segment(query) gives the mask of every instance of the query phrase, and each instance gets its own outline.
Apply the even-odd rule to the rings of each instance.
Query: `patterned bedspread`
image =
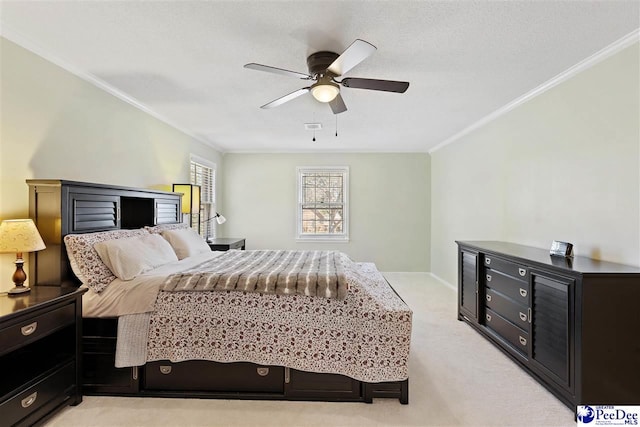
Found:
[[[400,381],[408,378],[408,362],[411,334],[412,312],[396,294],[372,263],[355,263],[354,268],[345,270],[349,291],[343,300],[307,296],[252,293],[233,291],[211,291],[159,292],[154,312],[150,315],[145,361],[168,360],[175,362],[198,359],[226,362],[248,361],[259,364],[283,366],[305,371],[342,374],[366,382]],[[127,330],[127,318],[134,324],[141,322],[139,315],[121,317],[122,332]],[[133,366],[131,354],[119,358],[121,366]],[[126,350],[127,343],[118,336],[118,352],[121,356]]]
[[[204,262],[188,270],[169,276],[162,287],[162,291],[186,291],[232,290],[286,295],[295,294],[343,299],[347,293],[347,281],[345,275],[345,267],[353,264],[344,253],[333,251],[252,250],[254,251],[229,251],[218,257]]]

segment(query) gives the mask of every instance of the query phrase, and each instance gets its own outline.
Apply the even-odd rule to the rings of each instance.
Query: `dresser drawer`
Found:
[[[75,304],[69,304],[36,316],[26,317],[18,323],[0,330],[0,355],[5,354],[32,342],[36,341],[45,336],[65,326],[75,322]]]
[[[485,268],[485,272],[484,276],[486,287],[496,290],[518,303],[529,307],[529,283],[522,281],[489,268]]]
[[[529,311],[527,307],[490,288],[486,288],[485,303],[486,307],[492,310],[527,332],[530,326]]]
[[[485,316],[485,325],[507,341],[518,351],[524,355],[528,354],[528,345],[529,337],[527,333],[519,328],[490,309],[486,309]]]
[[[263,366],[250,363],[220,363],[197,360],[175,363],[164,361],[150,362],[145,365],[145,388],[151,390],[164,390],[238,392],[271,393],[284,393],[284,368],[276,366]]]
[[[492,270],[500,272],[520,279],[528,282],[529,276],[529,268],[504,259],[487,254],[484,254],[484,263],[485,267],[491,268]]]
[[[71,362],[22,392],[4,401],[0,406],[0,417],[3,425],[13,425],[28,417],[53,400],[61,398],[61,390],[73,391],[75,382],[75,362]],[[65,399],[69,398],[71,394],[68,394]]]

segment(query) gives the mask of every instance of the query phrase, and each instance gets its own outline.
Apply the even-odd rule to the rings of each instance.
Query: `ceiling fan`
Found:
[[[308,74],[288,70],[255,63],[244,64],[245,68],[273,73],[307,80],[316,81],[312,85],[295,91],[266,104],[260,107],[264,109],[275,107],[310,92],[316,100],[329,104],[334,114],[338,114],[348,110],[340,94],[340,86],[346,87],[400,93],[404,93],[409,86],[409,82],[360,78],[344,78],[339,81],[335,78],[341,77],[377,50],[375,46],[363,40],[357,39],[340,55],[333,52],[322,51],[311,54],[307,59]]]

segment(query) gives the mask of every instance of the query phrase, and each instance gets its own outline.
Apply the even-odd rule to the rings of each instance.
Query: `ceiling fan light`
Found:
[[[339,89],[337,85],[333,83],[326,83],[322,84],[317,84],[312,87],[311,91],[314,98],[320,102],[327,103],[333,101],[339,93]]]

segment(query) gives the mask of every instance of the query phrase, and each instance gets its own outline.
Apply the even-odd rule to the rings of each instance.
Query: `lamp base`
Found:
[[[24,286],[16,286],[8,291],[8,295],[18,295],[25,294],[31,291],[32,290],[28,287]]]

